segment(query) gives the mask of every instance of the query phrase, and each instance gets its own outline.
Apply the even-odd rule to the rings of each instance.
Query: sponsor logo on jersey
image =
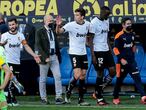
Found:
[[[128,48],[133,46],[133,45],[132,41],[130,44],[126,44],[125,42],[124,47],[124,48]]]
[[[108,30],[103,30],[102,29],[101,34],[106,33],[108,33]]]
[[[18,44],[9,44],[9,48],[11,48],[20,47],[20,43],[16,43]]]
[[[85,34],[81,34],[77,33],[76,37],[86,37],[86,32]]]

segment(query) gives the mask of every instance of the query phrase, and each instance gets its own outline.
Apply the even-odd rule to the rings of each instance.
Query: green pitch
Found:
[[[9,107],[9,110],[134,110],[132,109],[140,110],[144,110],[146,109],[146,105],[144,105],[140,104],[140,98],[141,97],[137,96],[134,98],[130,98],[130,96],[121,96],[121,104],[119,105],[113,105],[112,102],[112,96],[106,96],[105,98],[110,104],[107,106],[102,107],[100,106],[96,106],[96,101],[89,96],[89,95],[85,97],[85,100],[88,102],[90,102],[91,106],[87,107],[82,107],[77,105],[77,95],[76,95],[72,97],[72,103],[70,104],[59,105],[55,105],[55,101],[54,96],[49,96],[48,98],[51,104],[49,105],[42,105],[39,100],[39,97],[37,96],[22,96],[17,97],[18,101],[20,104],[19,106],[15,107]]]

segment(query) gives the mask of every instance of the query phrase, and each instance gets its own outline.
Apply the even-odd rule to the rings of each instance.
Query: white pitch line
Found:
[[[41,108],[45,107],[49,107],[47,108],[51,107],[49,108],[54,107],[68,108],[75,108],[77,107],[86,108],[84,107],[89,108],[106,108],[104,109],[113,108],[120,108],[129,109],[133,108],[134,109],[139,108],[143,108],[141,109],[146,108],[146,106],[142,105],[144,106],[137,105],[133,105],[135,106],[131,105],[129,106],[128,104],[128,108],[125,104],[125,106],[123,105],[115,106],[117,105],[113,106],[115,105],[111,106],[85,106],[71,105],[34,105],[30,104],[32,105],[26,104],[24,105],[20,105],[17,107],[43,107]]]

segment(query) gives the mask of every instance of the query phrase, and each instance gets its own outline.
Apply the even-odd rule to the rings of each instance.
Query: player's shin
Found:
[[[24,91],[24,87],[20,84],[15,76],[13,76],[13,78],[11,80],[15,86],[18,90],[19,93],[23,93]]]

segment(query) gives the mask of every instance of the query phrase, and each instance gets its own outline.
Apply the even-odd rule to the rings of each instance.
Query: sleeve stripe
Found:
[[[27,43],[27,41],[26,40],[22,40],[22,45],[28,44]]]
[[[7,64],[5,63],[4,63],[0,66],[2,67]]]
[[[1,65],[3,66],[2,67],[7,64],[5,63]]]
[[[114,47],[114,49],[113,50],[115,55],[119,55],[120,53],[118,49],[119,48]]]
[[[120,32],[116,34],[115,39],[117,39],[125,32],[123,30],[121,31]]]
[[[121,68],[120,64],[116,64],[116,76],[119,77],[120,77]]]

